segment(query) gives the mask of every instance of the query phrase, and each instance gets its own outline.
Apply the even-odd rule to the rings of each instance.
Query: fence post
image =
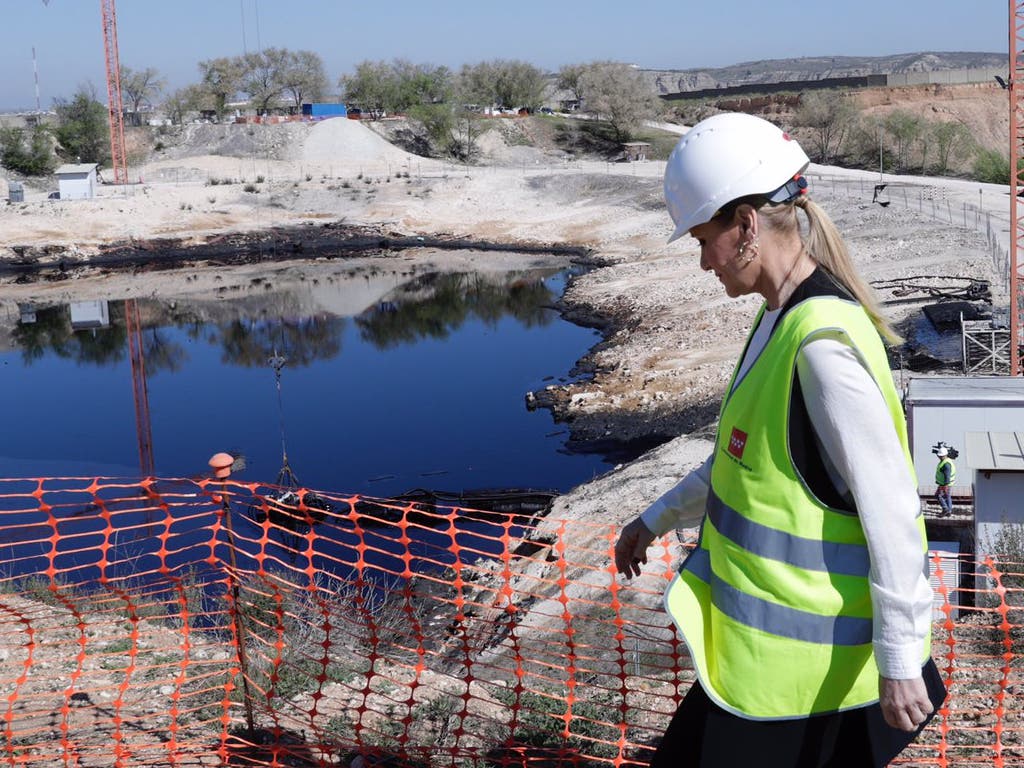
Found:
[[[231,509],[225,482],[230,475],[235,458],[226,453],[217,453],[210,459],[209,464],[214,472],[214,476],[222,481],[221,503],[228,539],[228,549],[231,568],[230,580],[232,599],[232,617],[238,645],[239,665],[242,678],[242,688],[246,722],[249,732],[255,731],[252,700],[249,688],[249,678],[247,658],[245,623],[238,607],[239,603],[240,593],[237,577],[237,563],[235,549],[235,539],[233,531]]]

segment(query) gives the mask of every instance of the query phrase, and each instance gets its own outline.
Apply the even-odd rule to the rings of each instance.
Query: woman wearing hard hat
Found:
[[[667,164],[664,186],[667,205],[675,226],[671,241],[689,233],[699,246],[701,268],[716,275],[729,297],[758,293],[764,300],[722,403],[714,452],[708,460],[622,530],[614,552],[618,571],[637,576],[653,538],[702,518],[700,538],[665,594],[665,606],[686,640],[698,678],[673,717],[651,765],[658,766],[885,766],[926,725],[946,694],[930,654],[931,602],[924,527],[903,415],[881,339],[898,340],[851,262],[841,235],[823,210],[810,200],[804,172],[810,161],[797,142],[771,123],[745,114],[719,114],[696,124],[678,143]]]

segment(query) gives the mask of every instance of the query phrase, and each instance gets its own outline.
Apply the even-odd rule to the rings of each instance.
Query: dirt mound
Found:
[[[188,124],[166,132],[158,140],[157,146],[161,147],[152,160],[170,160],[201,155],[210,155],[240,158],[256,157],[261,159],[289,161],[295,159],[295,149],[302,141],[308,129],[306,125],[295,123],[269,125],[228,123],[224,124]]]
[[[359,121],[344,119],[329,119],[315,124],[309,129],[301,150],[301,163],[308,168],[351,168],[390,166],[397,170],[404,166],[429,162],[425,159],[399,149]]]

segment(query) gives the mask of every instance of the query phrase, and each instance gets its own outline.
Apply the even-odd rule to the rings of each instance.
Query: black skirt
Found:
[[[914,732],[905,732],[885,724],[879,703],[862,708],[792,720],[759,721],[744,719],[721,708],[711,701],[699,683],[695,682],[674,715],[651,762],[651,768],[727,768],[753,766],[760,768],[883,768],[909,744],[931,720],[935,712]],[[929,660],[921,672],[936,712],[946,698],[946,690],[935,663]]]

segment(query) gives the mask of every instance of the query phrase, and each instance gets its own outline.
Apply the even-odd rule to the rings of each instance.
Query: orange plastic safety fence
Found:
[[[212,480],[153,480],[135,484],[93,479],[0,480],[0,764],[69,766],[348,765],[628,766],[646,764],[665,726],[694,677],[685,649],[661,607],[661,594],[684,552],[674,540],[661,542],[643,576],[630,582],[616,578],[610,561],[617,531],[610,525],[471,510],[422,501],[392,501]],[[1024,766],[1024,727],[1019,703],[1024,566],[993,557],[956,560],[935,556],[933,566],[944,599],[935,625],[934,652],[951,694],[929,729],[898,761],[905,766]],[[956,566],[958,578],[941,578]]]

